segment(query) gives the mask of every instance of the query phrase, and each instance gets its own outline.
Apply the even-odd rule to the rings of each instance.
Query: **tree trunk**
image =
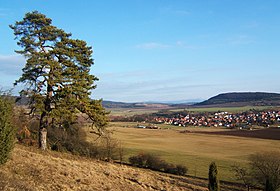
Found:
[[[52,86],[48,84],[47,89],[47,93],[48,91],[46,98],[44,102],[45,109],[46,110],[42,112],[40,120],[39,135],[39,148],[43,149],[41,150],[46,150],[47,148],[47,127],[49,126],[49,122],[48,115],[50,113],[51,109],[51,99],[50,99],[52,95],[53,91],[52,90]]]
[[[47,148],[47,125],[46,112],[43,112],[41,115],[39,129],[39,148],[43,150],[46,150]]]
[[[40,128],[39,137],[39,146],[42,150],[46,150],[47,148],[47,130],[46,128],[42,128],[41,130]]]

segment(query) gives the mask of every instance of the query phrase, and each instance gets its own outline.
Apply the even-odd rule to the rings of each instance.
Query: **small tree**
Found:
[[[252,174],[247,168],[238,166],[239,165],[234,165],[233,167],[232,165],[232,170],[234,171],[236,179],[243,182],[243,183],[246,187],[248,191],[250,190],[250,188],[254,187],[255,184],[254,183],[253,179]]]
[[[124,159],[124,150],[123,145],[121,141],[119,141],[119,142],[118,146],[119,144],[118,148],[119,154],[119,158],[120,164],[122,164]]]
[[[218,176],[218,170],[215,162],[212,162],[209,167],[209,182],[208,187],[209,191],[218,191],[220,190],[220,186]]]
[[[11,151],[13,149],[14,143],[15,133],[15,129],[12,124],[13,106],[12,101],[8,96],[2,95],[0,97],[0,164],[4,164],[8,159]]]
[[[266,152],[262,153],[259,153],[251,155],[249,159],[250,161],[250,165],[252,170],[252,174],[254,178],[259,184],[263,186],[266,191],[276,191],[279,187],[280,189],[280,152]]]

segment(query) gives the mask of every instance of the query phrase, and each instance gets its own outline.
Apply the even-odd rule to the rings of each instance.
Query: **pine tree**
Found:
[[[96,127],[98,135],[102,133],[107,122],[106,112],[101,105],[101,100],[90,100],[91,91],[97,86],[93,83],[99,79],[90,73],[90,68],[94,63],[92,57],[92,48],[88,46],[86,42],[78,39],[71,39],[71,34],[64,31],[52,25],[52,20],[39,12],[35,11],[26,14],[22,21],[19,21],[10,26],[14,31],[15,36],[18,40],[17,44],[24,49],[15,52],[22,55],[26,58],[26,62],[22,75],[14,84],[25,83],[25,89],[21,91],[21,94],[29,97],[31,110],[33,112],[40,112],[39,145],[44,151],[46,148],[46,137],[47,127],[52,126],[62,126],[66,127],[75,122],[78,112],[86,113]]]
[[[219,191],[220,189],[219,181],[218,176],[218,170],[215,162],[212,162],[209,167],[209,182],[208,187],[209,191]]]
[[[12,150],[14,145],[14,141],[15,133],[14,128],[11,122],[12,121],[11,119],[13,114],[12,109],[13,111],[12,101],[6,96],[1,95],[0,98],[0,164],[4,164],[8,159],[11,151]]]

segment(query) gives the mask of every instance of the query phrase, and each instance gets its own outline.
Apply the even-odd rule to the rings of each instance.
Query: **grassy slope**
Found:
[[[211,135],[187,133],[179,133],[178,131],[170,129],[155,130],[131,128],[123,128],[123,123],[114,123],[112,125],[114,130],[114,136],[121,141],[126,149],[126,158],[127,158],[140,152],[146,152],[153,153],[160,156],[169,162],[186,165],[189,169],[189,174],[195,176],[207,178],[208,166],[211,161],[217,161],[222,180],[233,181],[235,180],[231,171],[231,165],[236,164],[247,165],[247,159],[250,154],[257,152],[276,150],[280,149],[280,141],[250,138],[246,138],[229,136]],[[192,128],[196,130],[200,128]]]
[[[135,191],[154,190],[207,190],[207,180],[197,179],[189,177],[182,177],[149,171],[144,169],[139,169],[127,166],[103,162],[102,161],[92,160],[67,154],[47,151],[48,152],[42,152],[36,149],[17,145],[13,152],[12,158],[4,165],[0,167],[0,190],[27,190],[31,191],[36,190],[64,190],[96,190],[94,191],[102,190],[127,191],[131,190]],[[223,190],[243,190],[237,186],[235,186],[222,184]]]

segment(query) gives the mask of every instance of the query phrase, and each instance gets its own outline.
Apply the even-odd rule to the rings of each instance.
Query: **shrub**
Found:
[[[253,188],[255,184],[254,183],[252,176],[252,174],[246,167],[242,167],[238,165],[236,165],[236,164],[232,166],[232,170],[234,173],[236,180],[241,181],[242,181],[244,185],[247,189],[248,190],[250,190],[251,186]]]
[[[185,175],[186,174],[188,170],[187,167],[186,167],[182,165],[176,165],[177,173],[175,174],[180,175]]]
[[[13,119],[13,123],[16,128],[16,136],[18,143],[28,146],[38,146],[38,134],[39,120],[34,117],[33,115],[33,117],[28,114],[27,115],[27,110],[23,107],[19,107],[21,106],[14,108]]]
[[[176,167],[176,166],[172,164],[166,163],[164,168],[164,172],[166,172],[172,174],[177,174]]]
[[[49,145],[52,150],[59,151],[67,151],[72,153],[73,154],[94,158],[98,156],[98,150],[94,145],[90,143],[85,140],[86,133],[80,128],[76,125],[72,125],[66,128],[60,127],[49,127],[48,130],[48,135]]]
[[[264,187],[264,190],[269,191],[275,191],[279,189],[280,187],[280,152],[276,151],[270,151],[272,152],[257,153],[250,156],[249,158],[252,175],[256,182],[260,185]]]
[[[143,167],[143,159],[141,157],[137,156],[133,156],[129,158],[129,162],[134,166],[141,167]]]
[[[48,127],[48,135],[49,145],[52,150],[59,151],[65,151],[70,152],[73,154],[84,156],[92,158],[97,158],[103,160],[109,161],[117,159],[120,157],[119,150],[119,145],[117,141],[111,137],[109,133],[103,136],[96,140],[94,144],[86,140],[86,131],[81,127],[83,124],[76,123],[71,125],[66,128],[62,127]]]
[[[181,165],[175,165],[168,163],[165,161],[156,156],[149,154],[145,153],[141,153],[136,156],[133,156],[129,158],[129,162],[134,166],[140,167],[142,168],[146,168],[150,169],[164,172],[179,175],[184,175],[186,174],[188,169],[185,166]]]
[[[209,174],[208,172],[209,178],[209,183],[208,185],[209,191],[219,191],[220,189],[219,181],[218,176],[218,170],[215,162],[212,162],[209,167]]]
[[[1,95],[0,98],[0,164],[4,164],[8,159],[11,151],[14,145],[15,129],[12,124],[13,106],[12,100],[7,96],[5,96]]]

